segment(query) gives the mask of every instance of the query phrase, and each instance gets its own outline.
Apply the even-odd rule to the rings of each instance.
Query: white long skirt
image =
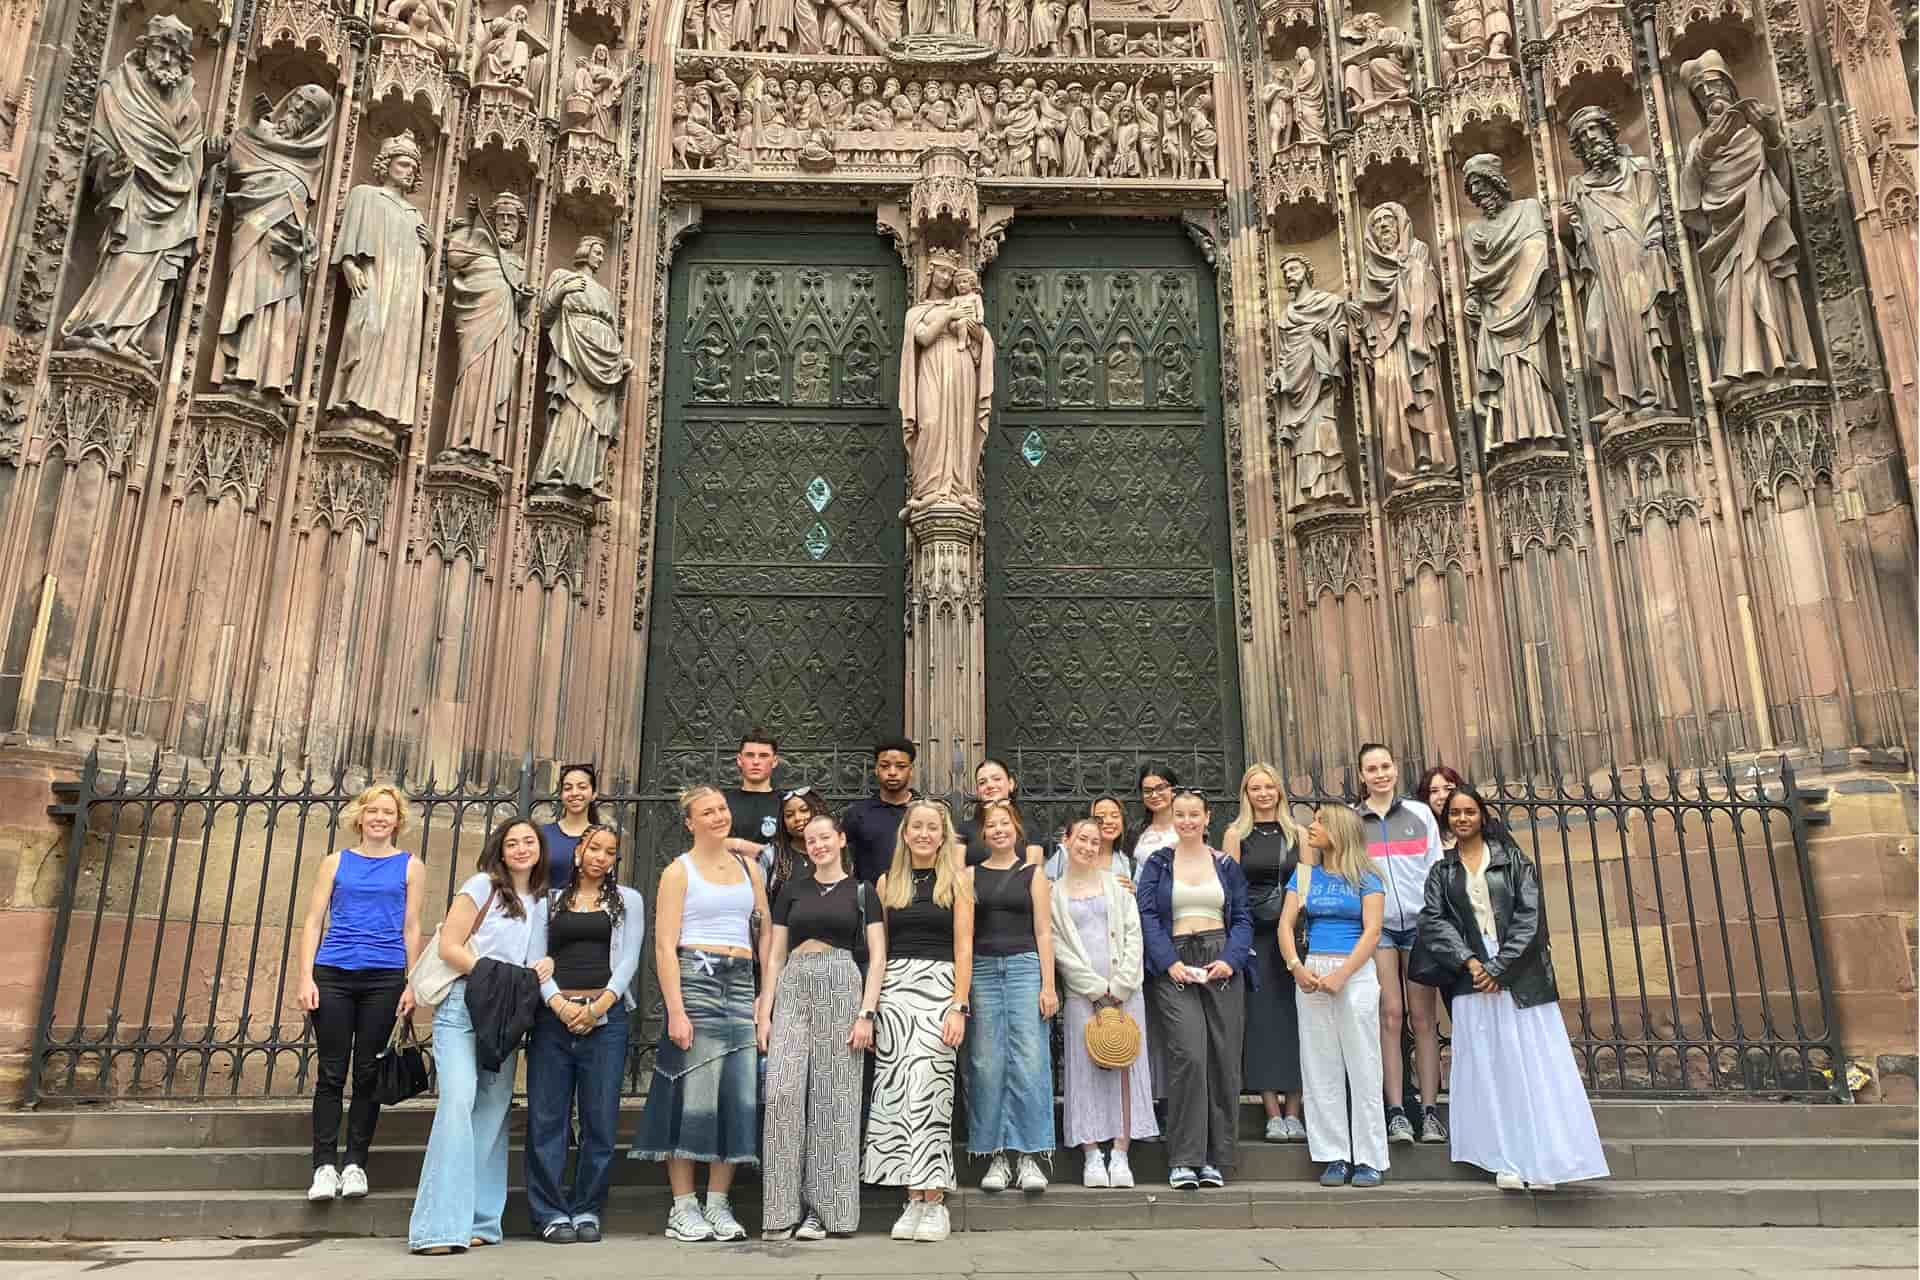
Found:
[[[1451,1155],[1454,1161],[1472,1164],[1493,1173],[1511,1172],[1528,1182],[1557,1184],[1609,1176],[1609,1169],[1557,1002],[1519,1010],[1508,991],[1457,996],[1451,1004],[1453,1061],[1450,1095]]]

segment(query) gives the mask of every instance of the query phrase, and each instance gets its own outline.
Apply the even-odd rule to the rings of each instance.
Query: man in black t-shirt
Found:
[[[840,819],[857,878],[872,883],[891,868],[899,828],[912,797],[911,782],[917,749],[910,740],[898,737],[875,745],[873,771],[879,794],[860,799],[849,806]]]
[[[754,858],[763,846],[772,840],[778,829],[781,804],[771,785],[771,778],[779,762],[777,741],[764,730],[754,729],[743,735],[736,757],[740,785],[722,791],[731,813],[732,824],[727,846],[729,851]]]

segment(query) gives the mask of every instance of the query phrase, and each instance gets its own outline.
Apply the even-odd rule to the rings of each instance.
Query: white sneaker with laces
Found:
[[[1048,1179],[1032,1155],[1022,1155],[1018,1163],[1018,1181],[1021,1191],[1027,1193],[1038,1193],[1047,1189]]]
[[[1096,1148],[1093,1152],[1087,1153],[1084,1158],[1083,1173],[1083,1186],[1090,1188],[1107,1188],[1111,1185],[1107,1162],[1103,1153]]]
[[[1522,1191],[1526,1190],[1526,1184],[1516,1173],[1506,1172],[1496,1174],[1495,1183],[1496,1187],[1505,1191]]]
[[[342,1198],[363,1198],[369,1194],[369,1183],[364,1169],[357,1165],[350,1164],[343,1169],[340,1176],[340,1194]]]
[[[1302,1118],[1289,1116],[1283,1118],[1285,1127],[1285,1140],[1289,1142],[1306,1142],[1309,1137]]]
[[[917,1229],[926,1207],[926,1201],[914,1199],[908,1201],[892,1229],[891,1236],[895,1241],[913,1241],[916,1237]]]
[[[727,1242],[742,1241],[748,1239],[748,1233],[734,1215],[729,1200],[714,1200],[710,1198],[704,1207],[704,1217],[711,1227],[716,1240]]]
[[[1288,1141],[1287,1134],[1286,1116],[1272,1116],[1265,1121],[1264,1140],[1270,1143],[1278,1143]]]
[[[1556,1184],[1548,1182],[1530,1182],[1525,1184],[1528,1191],[1538,1193],[1553,1193],[1556,1189]]]
[[[1116,1150],[1111,1153],[1107,1165],[1109,1185],[1114,1188],[1132,1188],[1135,1184],[1127,1153]]]
[[[307,1199],[312,1202],[330,1201],[340,1195],[341,1181],[339,1175],[332,1165],[318,1167],[314,1172],[312,1182],[307,1192]]]
[[[698,1207],[676,1207],[671,1211],[666,1233],[669,1238],[681,1242],[703,1242],[713,1240],[715,1235],[713,1227]]]
[[[992,1157],[987,1171],[981,1180],[980,1189],[987,1192],[997,1192],[1004,1191],[1012,1180],[1012,1173],[1006,1157],[1002,1154],[996,1154]]]
[[[921,1216],[913,1237],[916,1242],[937,1242],[947,1239],[951,1231],[949,1210],[943,1201],[926,1205]]]

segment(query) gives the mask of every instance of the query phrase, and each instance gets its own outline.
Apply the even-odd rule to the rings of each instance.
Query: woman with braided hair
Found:
[[[529,956],[551,958],[552,974],[540,984],[545,1006],[536,1017],[528,1057],[527,1193],[533,1221],[543,1240],[551,1243],[598,1242],[608,1191],[628,1039],[628,1014],[635,1004],[629,991],[641,956],[646,925],[642,894],[617,882],[620,833],[610,825],[594,823],[578,837],[569,886],[551,893],[535,906]],[[578,1108],[578,1153],[570,1193],[563,1180],[575,1104]]]

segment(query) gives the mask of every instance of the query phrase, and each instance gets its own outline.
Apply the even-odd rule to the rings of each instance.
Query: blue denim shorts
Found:
[[[1378,947],[1405,952],[1413,950],[1417,936],[1417,926],[1411,926],[1404,929],[1396,929],[1383,926]]]

